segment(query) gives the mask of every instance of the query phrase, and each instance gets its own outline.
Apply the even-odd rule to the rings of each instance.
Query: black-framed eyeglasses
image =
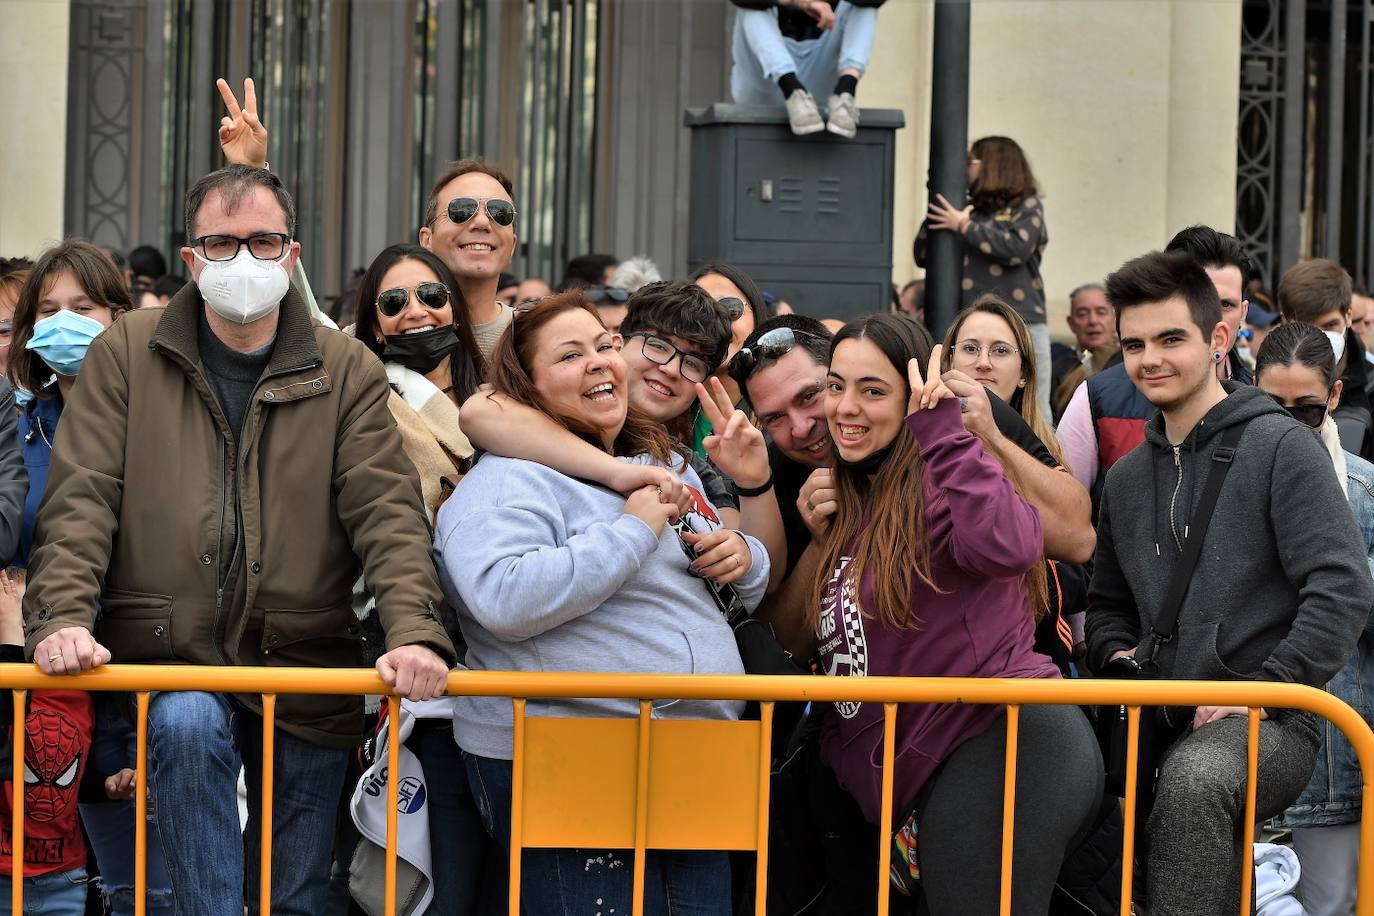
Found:
[[[253,257],[259,260],[272,261],[280,260],[287,250],[292,239],[287,233],[258,233],[245,238],[230,235],[210,234],[193,239],[191,243],[191,247],[200,249],[202,255],[209,261],[229,261],[234,259],[240,251],[246,248]]]
[[[502,199],[459,197],[449,201],[446,208],[448,218],[455,224],[463,224],[474,218],[480,207],[484,207],[488,218],[494,223],[503,227],[512,226],[518,212],[510,201]]]
[[[629,291],[620,287],[608,286],[592,286],[583,291],[585,298],[594,305],[603,305],[608,303],[616,305],[622,305],[626,303],[631,295]]]
[[[751,347],[743,347],[730,361],[727,371],[738,384],[742,384],[766,363],[778,360],[797,346],[799,338],[823,340],[819,335],[788,327],[779,327],[766,332],[757,339]]]
[[[380,314],[389,318],[397,317],[407,306],[412,293],[409,289],[402,287],[386,289],[377,296],[376,306]],[[418,283],[414,288],[414,296],[422,305],[432,310],[442,309],[449,301],[450,293],[445,284],[435,281]]]
[[[1319,429],[1324,423],[1327,412],[1327,404],[1300,404],[1286,405],[1279,397],[1271,395],[1274,401],[1300,423],[1314,429]],[[1332,392],[1328,391],[1328,398]]]
[[[631,338],[638,337],[643,339],[642,349],[645,357],[655,364],[662,366],[670,365],[675,358],[680,356],[679,372],[685,380],[695,383],[704,383],[711,374],[711,369],[704,358],[680,349],[664,338],[644,332],[638,332],[627,336]]]

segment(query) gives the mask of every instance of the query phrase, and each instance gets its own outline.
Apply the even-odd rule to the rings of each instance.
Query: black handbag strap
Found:
[[[1151,627],[1144,657],[1144,663],[1152,663],[1160,646],[1169,642],[1174,638],[1182,605],[1201,554],[1202,545],[1224,481],[1232,465],[1236,449],[1247,423],[1239,423],[1229,427],[1223,432],[1220,442],[1212,454],[1212,460],[1199,502],[1189,522],[1180,560],[1174,570],[1156,626]]]

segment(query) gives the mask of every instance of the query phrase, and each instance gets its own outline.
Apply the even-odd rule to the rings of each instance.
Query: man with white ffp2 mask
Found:
[[[1336,360],[1336,372],[1342,383],[1339,405],[1332,412],[1343,448],[1367,460],[1374,460],[1374,366],[1366,360],[1363,341],[1351,324],[1350,317],[1353,289],[1350,275],[1338,263],[1326,259],[1314,258],[1300,262],[1287,270],[1281,279],[1277,292],[1278,306],[1284,321],[1311,324],[1323,331],[1331,342]]]
[[[439,591],[420,491],[387,404],[390,391],[382,366],[362,344],[313,320],[304,300],[286,279],[299,254],[291,199],[277,178],[264,169],[235,165],[201,178],[187,194],[184,261],[195,279],[164,308],[129,312],[90,344],[67,406],[36,531],[25,603],[27,653],[46,674],[74,674],[109,661],[334,668],[362,665],[361,632],[350,601],[360,571],[372,591],[389,650],[377,663],[378,673],[399,693],[418,701],[442,694],[454,649],[438,619]],[[189,691],[154,695],[148,714],[150,781],[178,912],[217,916],[243,916],[243,900],[257,901],[262,716],[260,696]],[[272,873],[271,912],[307,916],[325,911],[335,817],[350,749],[361,739],[361,698],[283,695],[276,703],[274,845],[277,860],[292,864]],[[240,759],[248,777],[249,825],[240,830],[236,785]]]

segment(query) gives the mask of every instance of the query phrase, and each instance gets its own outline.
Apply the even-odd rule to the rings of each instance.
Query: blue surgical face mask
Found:
[[[17,407],[22,408],[35,401],[35,396],[27,390],[22,388],[14,388],[14,395]]]
[[[77,376],[90,344],[106,327],[97,320],[63,308],[54,314],[35,323],[32,337],[26,344],[26,349],[32,350],[56,373],[63,376]]]

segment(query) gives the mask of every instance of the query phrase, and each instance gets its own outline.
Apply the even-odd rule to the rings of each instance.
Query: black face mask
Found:
[[[878,472],[891,453],[896,443],[896,438],[889,444],[856,461],[848,461],[841,457],[836,447],[832,443],[832,450],[837,464],[842,465],[848,469],[865,476],[869,476]]]
[[[394,362],[421,374],[427,374],[457,348],[459,342],[453,324],[408,334],[385,335],[385,345],[382,357],[384,362]]]

